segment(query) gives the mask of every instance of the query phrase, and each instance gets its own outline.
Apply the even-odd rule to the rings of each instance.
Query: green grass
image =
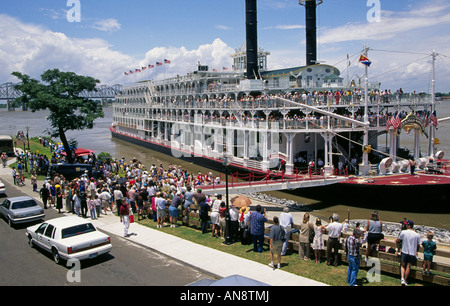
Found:
[[[30,149],[29,151],[33,153],[38,153],[48,157],[50,160],[52,156],[52,154],[49,148],[45,147],[39,142],[39,138],[35,137],[34,137],[30,139],[29,140],[29,145]],[[23,140],[19,141],[16,139],[14,139],[15,143],[16,143],[16,147],[20,148],[23,150],[25,143],[25,147],[27,151],[28,149],[28,144],[27,140]],[[37,178],[38,181],[42,181],[46,179],[46,175],[38,175]],[[28,171],[29,172],[24,172],[24,175],[26,179],[30,179],[31,175],[32,174]],[[17,162],[16,162],[12,164],[11,163],[10,168],[15,167],[17,167]],[[29,166],[27,163],[27,167]]]

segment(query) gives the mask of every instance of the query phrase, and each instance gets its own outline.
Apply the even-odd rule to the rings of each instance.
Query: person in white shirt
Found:
[[[339,243],[339,239],[341,235],[342,229],[342,224],[338,222],[340,218],[338,214],[334,214],[330,219],[331,223],[326,227],[328,233],[327,252],[327,265],[331,265],[333,259],[333,265],[336,266],[338,265],[338,257]]]
[[[421,240],[420,235],[413,230],[414,222],[410,220],[408,220],[406,225],[407,229],[402,231],[401,232],[396,240],[396,243],[402,243],[401,256],[401,283],[403,286],[407,286],[407,281],[410,271],[411,264],[415,264],[417,260],[417,253],[419,246],[420,248]]]
[[[212,231],[211,236],[214,237],[218,237],[220,236],[219,229],[219,208],[222,201],[222,196],[223,195],[220,194],[216,195],[216,200],[214,201],[212,205],[210,217],[212,225]]]
[[[283,212],[281,213],[279,218],[280,224],[284,229],[285,231],[285,238],[283,243],[281,255],[283,256],[286,255],[288,244],[292,229],[294,226],[294,222],[293,217],[291,213],[289,213],[289,209],[288,207],[284,207]]]
[[[238,241],[239,221],[239,212],[233,205],[229,205],[230,223],[230,236],[232,241]]]
[[[107,208],[110,204],[111,195],[110,194],[109,190],[105,188],[102,191],[98,197],[100,200],[101,201],[105,216],[107,213]],[[111,211],[113,211],[113,206],[111,202],[111,207],[110,205]]]

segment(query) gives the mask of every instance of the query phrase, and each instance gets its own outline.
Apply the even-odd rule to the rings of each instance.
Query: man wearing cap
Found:
[[[402,243],[401,256],[401,283],[403,286],[407,286],[407,281],[410,271],[411,264],[415,264],[417,260],[417,252],[419,247],[421,243],[421,239],[419,235],[413,230],[414,222],[408,219],[406,226],[407,229],[401,232],[396,240],[396,243]]]
[[[347,283],[351,286],[356,286],[356,282],[357,276],[360,266],[360,249],[362,244],[365,243],[366,238],[361,239],[361,230],[357,229],[353,230],[353,235],[345,239],[344,248],[347,254],[348,262]]]

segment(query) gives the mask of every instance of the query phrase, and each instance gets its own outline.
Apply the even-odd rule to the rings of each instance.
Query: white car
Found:
[[[6,188],[4,184],[4,182],[3,184],[0,180],[0,195],[5,194],[6,192]]]
[[[58,264],[63,260],[77,259],[82,260],[95,258],[101,255],[109,253],[112,248],[110,237],[103,233],[98,231],[90,221],[74,216],[70,216],[53,219],[27,228],[25,233],[28,238],[29,243],[31,247],[37,246],[51,253],[55,262]]]

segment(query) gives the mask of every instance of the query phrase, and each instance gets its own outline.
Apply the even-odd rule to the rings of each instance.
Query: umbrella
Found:
[[[239,195],[241,196],[237,196],[231,199],[231,203],[234,207],[239,208],[246,206],[244,207],[249,207],[252,203],[250,199],[246,196],[245,196]]]

